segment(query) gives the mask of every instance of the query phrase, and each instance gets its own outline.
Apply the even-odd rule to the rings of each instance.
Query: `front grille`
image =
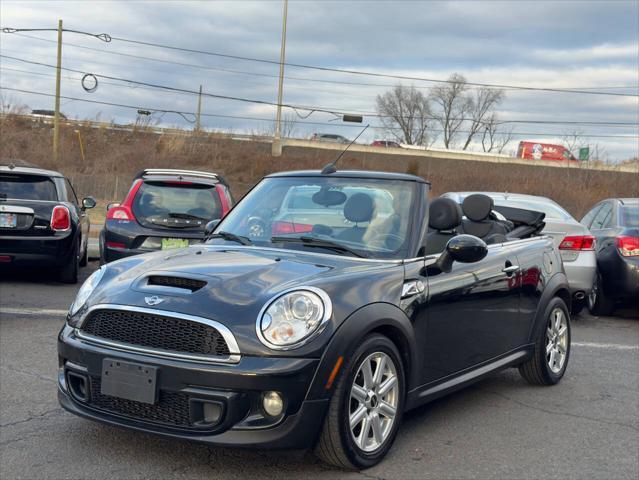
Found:
[[[218,356],[228,356],[230,352],[226,341],[217,329],[208,325],[188,320],[155,314],[121,310],[105,309],[92,312],[81,328],[82,331],[93,336],[117,342],[156,349],[182,353]]]
[[[176,288],[186,289],[194,292],[200,289],[206,285],[205,281],[194,279],[181,277],[152,275],[148,277],[147,284],[152,285],[164,286]]]
[[[101,379],[97,376],[91,376],[90,391],[91,391],[89,405],[96,409],[135,419],[179,427],[192,427],[188,394],[163,391],[159,392],[157,404],[149,404],[101,394]]]

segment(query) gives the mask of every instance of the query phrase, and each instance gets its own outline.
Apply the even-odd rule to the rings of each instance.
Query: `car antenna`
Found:
[[[334,161],[328,164],[322,169],[321,174],[324,175],[335,173],[337,171],[335,166],[340,159],[344,154],[350,147],[364,132],[369,127],[368,123],[362,130],[349,144],[339,155]]]

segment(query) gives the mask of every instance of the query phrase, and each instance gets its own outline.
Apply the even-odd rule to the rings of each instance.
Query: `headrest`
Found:
[[[494,202],[492,198],[483,194],[471,194],[464,199],[462,206],[463,214],[470,220],[478,222],[488,218],[494,206]]]
[[[364,193],[356,193],[349,197],[344,207],[344,215],[348,221],[357,223],[362,222],[367,222],[372,219],[374,211],[374,203],[372,197]]]
[[[442,197],[438,197],[431,201],[429,208],[429,226],[436,230],[451,230],[458,226],[461,223],[462,215],[461,209],[457,202],[456,202],[450,198]]]

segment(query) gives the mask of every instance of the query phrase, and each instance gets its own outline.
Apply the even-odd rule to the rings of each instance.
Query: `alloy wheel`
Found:
[[[400,395],[400,387],[397,375],[397,369],[394,362],[390,356],[382,352],[375,352],[366,357],[360,366],[353,380],[350,393],[349,410],[349,425],[352,438],[358,447],[365,452],[372,452],[381,447],[391,434],[396,418]]]
[[[561,308],[556,308],[551,312],[547,327],[546,336],[546,358],[550,369],[554,374],[558,374],[562,369],[566,361],[568,348],[568,327],[566,315]]]

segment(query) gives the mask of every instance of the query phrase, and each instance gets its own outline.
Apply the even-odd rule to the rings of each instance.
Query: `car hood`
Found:
[[[91,297],[89,306],[99,304],[112,304],[129,305],[162,311],[183,313],[213,319],[229,327],[236,337],[241,351],[257,354],[266,353],[266,348],[258,340],[255,332],[256,324],[260,311],[268,301],[287,290],[305,286],[322,288],[332,300],[333,316],[329,330],[335,330],[345,318],[358,308],[373,302],[399,303],[403,278],[403,265],[396,262],[381,262],[356,259],[351,257],[254,247],[229,247],[218,245],[198,245],[168,253],[164,251],[128,258],[108,265],[99,286]],[[149,284],[149,276],[179,277],[204,281],[205,285],[197,291],[179,290]],[[147,299],[157,295],[163,302],[149,306]]]

